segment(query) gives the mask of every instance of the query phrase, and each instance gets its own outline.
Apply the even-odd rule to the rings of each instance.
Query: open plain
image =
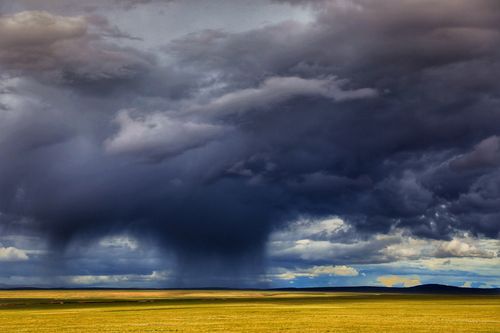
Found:
[[[34,290],[30,291],[0,291],[0,333],[40,332],[241,332],[372,332],[500,332],[500,296],[417,295],[362,293],[294,292],[255,291],[117,290],[73,290],[51,291]]]

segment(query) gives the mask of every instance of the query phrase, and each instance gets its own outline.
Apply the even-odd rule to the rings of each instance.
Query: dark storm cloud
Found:
[[[296,192],[301,181],[304,185],[303,200],[308,209],[350,215],[359,222],[359,227],[371,230],[383,230],[397,224],[412,228],[417,234],[432,237],[448,237],[456,227],[493,236],[498,234],[498,223],[489,215],[484,215],[485,222],[470,223],[467,215],[456,216],[444,207],[458,198],[467,189],[456,184],[465,176],[454,175],[454,171],[436,166],[447,162],[446,153],[459,155],[482,140],[498,133],[498,85],[494,80],[498,65],[499,14],[500,6],[493,1],[467,2],[445,2],[433,7],[426,1],[410,1],[402,3],[354,1],[352,5],[331,2],[320,10],[317,22],[311,25],[288,23],[236,35],[207,31],[175,43],[172,48],[180,57],[205,69],[218,71],[236,82],[257,80],[268,73],[314,75],[341,74],[364,86],[375,87],[385,95],[370,104],[333,106],[311,101],[296,101],[268,115],[260,115],[246,125],[261,136],[257,138],[273,148],[274,173],[267,172],[270,182],[283,182],[283,177],[291,177]],[[353,180],[364,176],[374,184],[370,189],[353,191],[347,186],[333,186],[326,192],[318,186],[317,195],[312,194],[308,179],[319,172],[328,179],[348,177]],[[490,171],[484,170],[468,176],[470,186]],[[444,178],[424,170],[434,165]]]
[[[318,17],[311,23],[286,22],[240,33],[207,30],[190,34],[163,47],[169,66],[146,54],[102,39],[117,32],[107,22],[84,16],[62,16],[36,11],[5,15],[0,20],[5,27],[0,32],[0,64],[5,72],[0,99],[0,126],[8,126],[10,131],[0,133],[0,155],[5,162],[0,167],[0,221],[15,227],[16,219],[48,238],[57,252],[77,240],[98,238],[116,232],[129,232],[158,242],[178,255],[178,274],[193,283],[206,281],[227,284],[227,277],[245,276],[262,270],[264,246],[271,231],[300,216],[340,216],[362,235],[389,231],[399,226],[415,236],[449,240],[458,230],[494,238],[499,234],[498,141],[500,119],[499,72],[500,6],[496,1],[392,1],[328,2],[314,7]],[[66,73],[65,81],[41,80],[37,72]],[[226,272],[229,262],[235,271]],[[39,82],[55,84],[46,88]]]
[[[137,6],[155,3],[168,3],[173,0],[89,0],[84,2],[76,0],[66,0],[62,1],[58,0],[18,0],[14,2],[3,0],[0,3],[0,9],[5,10],[43,10],[68,11],[83,10],[87,12],[94,12],[104,8],[105,9],[131,9]]]

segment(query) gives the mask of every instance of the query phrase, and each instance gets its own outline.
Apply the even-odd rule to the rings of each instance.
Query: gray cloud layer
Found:
[[[53,249],[59,251],[78,239],[91,239],[119,231],[153,238],[178,256],[180,276],[195,280],[203,270],[209,279],[228,274],[232,276],[262,270],[268,234],[299,216],[320,217],[334,215],[342,217],[361,238],[399,228],[415,236],[450,241],[458,231],[484,237],[497,238],[500,230],[500,182],[499,163],[500,107],[499,84],[500,6],[497,1],[372,1],[319,1],[313,5],[317,17],[310,23],[288,21],[238,33],[210,30],[197,31],[165,45],[159,53],[126,47],[122,39],[135,35],[115,28],[107,18],[85,12],[75,16],[53,14],[59,6],[47,1],[44,10],[11,13],[0,16],[0,159],[0,222],[4,228],[36,232],[49,240]],[[234,263],[234,272],[226,272],[227,263]]]

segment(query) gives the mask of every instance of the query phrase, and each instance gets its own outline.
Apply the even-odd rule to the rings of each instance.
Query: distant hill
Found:
[[[412,287],[384,287],[370,286],[348,287],[322,287],[300,288],[276,288],[271,290],[282,291],[305,291],[338,292],[354,292],[385,293],[425,294],[434,294],[480,295],[500,295],[500,288],[468,288],[444,285],[436,284],[425,284]]]
[[[436,284],[425,284],[412,287],[390,287],[368,286],[336,287],[319,287],[297,288],[282,288],[260,289],[246,289],[214,287],[196,288],[102,288],[98,287],[84,288],[48,288],[26,287],[21,287],[11,288],[0,285],[0,290],[229,290],[239,290],[243,291],[248,290],[263,291],[318,292],[342,292],[365,293],[391,293],[414,294],[431,294],[454,295],[500,295],[500,288],[468,288],[444,285]]]

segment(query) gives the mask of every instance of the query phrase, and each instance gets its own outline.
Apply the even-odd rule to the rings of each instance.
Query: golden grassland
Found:
[[[500,296],[453,296],[352,293],[229,291],[101,291],[83,291],[67,290],[63,291],[0,291],[0,333],[41,332],[211,332],[372,332],[500,332]]]

